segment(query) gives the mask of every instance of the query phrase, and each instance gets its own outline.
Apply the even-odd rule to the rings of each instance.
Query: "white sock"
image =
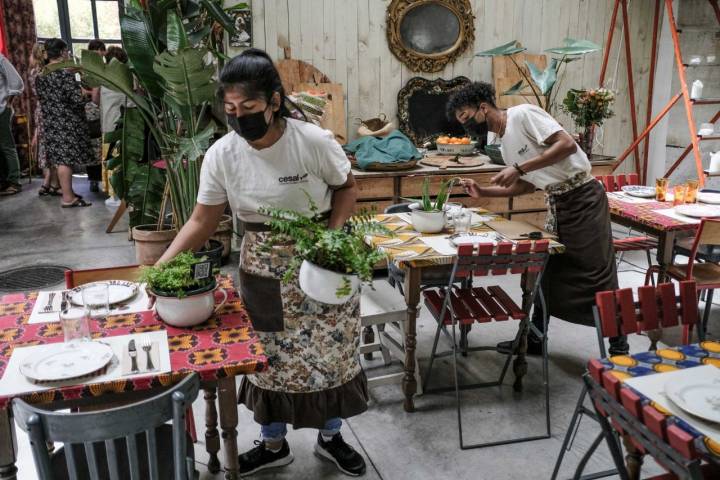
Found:
[[[335,435],[328,436],[324,434],[321,433],[321,436],[324,442],[330,442],[334,436]]]
[[[277,448],[275,449],[270,447],[270,445],[266,440],[266,449],[273,453],[278,453],[282,448],[283,444],[282,440],[281,443],[280,441]]]

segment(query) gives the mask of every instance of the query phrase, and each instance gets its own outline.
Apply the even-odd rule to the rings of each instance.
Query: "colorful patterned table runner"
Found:
[[[697,229],[698,225],[694,223],[690,223],[665,215],[656,212],[656,210],[660,210],[672,208],[672,202],[630,203],[621,201],[614,197],[608,194],[608,200],[611,214],[619,216],[648,226],[658,231],[674,231],[693,230]]]

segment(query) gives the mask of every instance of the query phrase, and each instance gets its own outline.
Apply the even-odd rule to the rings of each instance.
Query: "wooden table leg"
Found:
[[[218,393],[219,405],[220,425],[222,433],[223,449],[225,460],[225,480],[234,480],[238,478],[238,454],[237,439],[238,433],[236,428],[238,424],[238,413],[236,381],[234,375],[220,379],[218,382]]]
[[[633,444],[629,435],[623,435],[622,439],[627,453],[625,457],[628,475],[630,480],[639,480],[644,456]]]
[[[0,411],[0,480],[16,480],[17,469],[15,465],[17,457],[17,444],[13,420],[9,408],[2,408]]]
[[[220,441],[219,434],[217,429],[218,421],[216,404],[217,394],[217,387],[204,389],[204,399],[206,403],[206,412],[205,416],[206,430],[205,434],[206,450],[209,456],[208,467],[209,472],[214,474],[219,472],[221,467],[218,456],[220,448]]]
[[[415,410],[413,397],[417,391],[416,370],[416,323],[418,310],[418,306],[420,299],[420,289],[421,269],[410,266],[406,272],[404,283],[405,300],[407,307],[407,312],[405,324],[405,351],[404,376],[402,382],[402,388],[405,396],[404,405],[404,410],[411,413]]]
[[[527,347],[527,337],[529,329],[529,322],[532,320],[529,316],[527,321],[521,321],[519,326],[520,332],[520,337],[518,346],[516,352],[516,356],[513,362],[513,370],[515,378],[513,389],[518,392],[523,390],[522,380],[528,369],[526,357]],[[530,312],[532,308],[531,299],[531,293],[537,279],[537,274],[532,272],[526,272],[521,277],[522,301],[522,309],[526,312]]]

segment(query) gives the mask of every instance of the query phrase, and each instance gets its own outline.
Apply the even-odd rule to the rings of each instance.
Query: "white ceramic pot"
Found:
[[[446,218],[446,211],[427,211],[421,210],[419,204],[413,204],[410,206],[411,212],[411,218],[412,224],[415,230],[421,233],[436,233],[442,231],[445,226]],[[416,205],[416,209],[412,207]]]
[[[197,325],[203,323],[227,301],[227,292],[222,288],[223,300],[219,305],[215,306],[214,294],[215,288],[207,291],[187,296],[181,298],[175,297],[155,295],[155,310],[162,321],[172,326],[183,328]]]
[[[358,275],[350,275],[337,273],[320,267],[304,259],[299,271],[299,283],[300,287],[307,296],[316,301],[328,304],[341,304],[347,302],[358,289],[361,283]],[[342,286],[344,277],[350,281],[350,294],[338,297],[337,293],[337,289]]]

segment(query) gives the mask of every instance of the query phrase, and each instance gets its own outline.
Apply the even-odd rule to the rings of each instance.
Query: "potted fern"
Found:
[[[269,217],[268,224],[273,232],[264,247],[269,250],[273,245],[293,243],[296,252],[283,275],[283,283],[289,283],[297,274],[300,287],[307,296],[316,301],[329,304],[341,304],[347,302],[364,282],[371,282],[374,266],[385,258],[385,254],[378,250],[371,249],[365,242],[365,236],[381,234],[388,236],[393,235],[386,227],[375,221],[369,213],[362,213],[350,219],[343,229],[330,229],[319,219],[316,205],[309,198],[311,217],[292,210],[265,207],[260,209],[260,213]]]
[[[429,192],[430,182],[429,177],[426,177],[423,184],[421,201],[410,204],[411,216],[412,224],[416,231],[423,233],[436,233],[442,231],[446,223],[446,216],[447,204],[452,188],[456,181],[456,177],[446,181],[441,181],[438,194],[433,202]]]

